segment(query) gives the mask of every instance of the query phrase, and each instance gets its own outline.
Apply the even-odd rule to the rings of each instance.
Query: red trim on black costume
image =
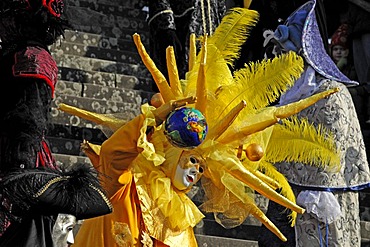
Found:
[[[61,16],[64,5],[63,0],[50,0],[47,4],[47,0],[43,0],[42,3],[43,6],[46,7],[51,14],[56,17],[60,17]]]
[[[57,64],[49,52],[44,49],[40,47],[34,47],[30,46],[21,51],[15,53],[14,64],[12,68],[14,77],[24,77],[42,79],[51,87],[53,98],[54,96],[55,85],[57,81],[58,69]]]

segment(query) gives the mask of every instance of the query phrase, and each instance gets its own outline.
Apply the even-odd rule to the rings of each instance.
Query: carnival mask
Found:
[[[205,161],[200,155],[193,151],[184,151],[181,156],[175,170],[173,180],[173,185],[179,190],[185,190],[190,189],[193,185],[197,183],[201,177],[204,171],[205,167]]]

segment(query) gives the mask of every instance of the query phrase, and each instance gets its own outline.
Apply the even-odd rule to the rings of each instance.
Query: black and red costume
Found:
[[[61,170],[56,164],[45,137],[50,109],[54,94],[55,85],[57,81],[58,69],[55,61],[47,47],[54,43],[64,32],[68,25],[67,21],[62,18],[64,6],[63,0],[1,0],[0,5],[0,79],[1,83],[0,98],[0,215],[0,246],[26,246],[49,247],[54,246],[52,239],[52,230],[58,213],[74,214],[78,218],[87,218],[107,213],[111,210],[109,202],[104,196],[95,194],[93,188],[101,191],[100,184],[92,170],[86,165],[81,165],[68,171]],[[81,196],[80,192],[89,198],[95,198],[81,203]]]

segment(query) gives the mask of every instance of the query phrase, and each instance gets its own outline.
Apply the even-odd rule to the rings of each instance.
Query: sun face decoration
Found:
[[[222,22],[212,36],[199,37],[202,43],[200,53],[196,54],[195,36],[191,36],[189,70],[184,79],[179,79],[173,47],[167,48],[167,63],[169,82],[158,69],[146,51],[137,33],[132,36],[142,60],[152,75],[163,99],[159,105],[179,101],[185,98],[193,97],[197,99],[186,106],[195,109],[206,119],[206,123],[188,121],[187,123],[199,139],[199,143],[190,143],[191,151],[200,154],[206,164],[202,169],[202,186],[205,192],[204,202],[200,207],[201,211],[214,213],[217,222],[227,228],[238,226],[250,215],[254,216],[282,240],[286,241],[285,237],[255,204],[253,197],[254,191],[292,210],[292,226],[297,213],[303,213],[304,209],[295,204],[295,198],[284,176],[273,168],[274,162],[287,161],[300,161],[308,165],[325,166],[336,166],[339,162],[337,151],[330,133],[321,128],[316,128],[305,121],[290,117],[339,89],[333,89],[281,107],[268,106],[298,78],[303,70],[303,59],[294,53],[289,53],[270,60],[247,64],[240,70],[232,72],[229,67],[238,56],[241,46],[247,38],[250,30],[257,22],[258,13],[249,9],[235,8],[224,17]],[[156,129],[151,137],[154,149],[166,154],[166,146],[162,142],[169,142],[167,147],[173,148],[165,135],[171,135],[171,128],[165,129],[163,124]],[[104,116],[83,111],[64,105],[59,105],[62,110],[108,126],[113,126],[112,121]],[[279,188],[283,191],[279,194],[275,190]],[[161,146],[156,144],[161,140]],[[183,151],[190,151],[185,147]],[[164,161],[168,158],[164,155]],[[160,161],[157,167],[161,167]]]

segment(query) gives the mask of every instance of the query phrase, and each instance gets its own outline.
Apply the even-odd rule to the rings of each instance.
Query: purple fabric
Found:
[[[286,51],[292,50],[293,51],[298,52],[302,47],[302,35],[303,25],[306,18],[307,18],[308,10],[304,9],[301,8],[294,12],[294,16],[292,14],[288,20],[289,24],[287,25],[279,25],[276,31],[275,32],[275,38],[283,47]]]
[[[339,81],[349,86],[353,86],[358,85],[358,82],[351,80],[344,75],[338,68],[326,51],[324,45],[317,22],[315,12],[316,0],[312,0],[307,2],[289,16],[285,24],[289,31],[289,40],[286,39],[283,34],[287,35],[287,30],[283,30],[280,26],[275,32],[275,39],[282,39],[281,44],[286,50],[294,44],[295,48],[290,50],[296,51],[298,47],[297,36],[299,37],[300,25],[303,24],[303,28],[301,36],[302,54],[308,64],[318,73],[328,79]],[[302,18],[307,13],[308,13],[306,18]],[[286,31],[282,33],[281,31]]]
[[[358,82],[351,80],[344,75],[338,68],[326,51],[323,42],[318,26],[314,9],[316,4],[316,0],[313,0],[308,2],[300,8],[305,8],[309,9],[308,15],[305,21],[302,36],[303,55],[308,63],[314,68],[316,72],[329,79],[335,80],[343,83],[349,86],[354,85],[352,86],[358,85]]]

